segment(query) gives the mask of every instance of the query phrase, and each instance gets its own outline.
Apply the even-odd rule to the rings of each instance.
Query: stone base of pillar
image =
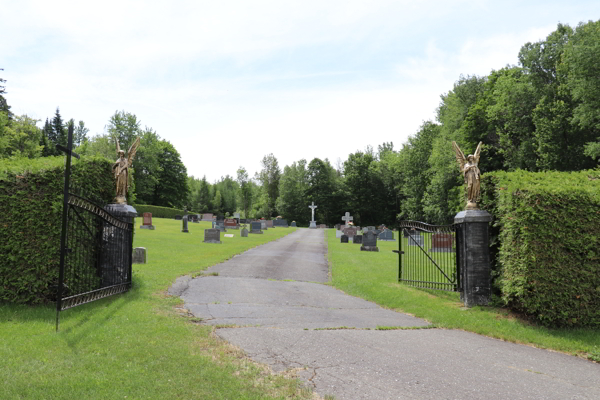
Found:
[[[454,223],[462,225],[457,232],[457,240],[458,250],[457,257],[459,258],[460,276],[462,290],[461,293],[461,299],[466,307],[470,307],[478,305],[488,305],[491,295],[491,274],[489,248],[489,239],[488,226],[493,217],[487,211],[476,209],[469,209],[460,212],[455,216]]]
[[[312,229],[317,229],[316,222],[317,221],[311,221],[310,224],[309,228]]]

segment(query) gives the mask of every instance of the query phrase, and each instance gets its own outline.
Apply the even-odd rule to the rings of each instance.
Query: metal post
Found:
[[[64,283],[64,272],[66,249],[67,228],[69,188],[71,161],[71,155],[72,155],[79,159],[79,155],[73,152],[72,153],[73,130],[73,126],[69,124],[68,133],[68,143],[66,148],[60,145],[56,145],[57,149],[66,153],[66,163],[64,183],[63,198],[62,228],[61,233],[59,278],[57,298],[56,332],[58,332],[59,324],[59,314],[61,310],[62,302],[62,291]]]

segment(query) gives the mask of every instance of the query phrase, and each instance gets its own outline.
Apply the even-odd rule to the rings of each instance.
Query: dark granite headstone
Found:
[[[362,235],[363,237],[363,241],[362,245],[360,249],[362,251],[374,251],[378,252],[379,250],[377,246],[377,235],[372,231],[368,231]]]
[[[175,215],[174,218],[176,220],[182,220],[183,218],[183,216],[179,215]]]
[[[423,247],[424,245],[424,237],[422,236],[420,231],[416,231],[416,233],[415,234],[408,237],[407,241],[409,246],[418,246]]]
[[[277,219],[273,221],[274,228],[275,227],[285,227],[285,228],[289,227],[286,219]]]
[[[291,226],[292,227],[297,227],[296,221],[292,221]]]
[[[417,233],[416,229],[410,228],[403,228],[402,231],[405,238],[409,237],[409,236],[417,234]]]
[[[141,229],[147,229],[154,230],[155,228],[152,224],[152,213],[143,213],[143,225],[140,226]]]
[[[379,240],[388,241],[397,241],[394,239],[394,235],[392,231],[388,229],[384,229],[379,235]]]
[[[251,225],[251,231],[248,233],[257,234],[262,234],[263,232],[261,231],[262,225],[260,221],[256,221],[258,222],[252,222]]]
[[[220,238],[220,233],[221,231],[217,229],[205,229],[204,234],[204,242],[207,243],[216,243],[220,244],[221,243]]]
[[[353,243],[358,244],[363,244],[363,236],[361,235],[355,235],[353,238]]]
[[[348,238],[348,236],[344,234],[344,235],[341,236],[341,243],[348,243],[349,236]]]
[[[432,235],[432,247],[429,251],[436,252],[452,252],[453,248],[454,238],[452,234],[439,232]]]
[[[182,222],[182,228],[181,232],[185,233],[189,233],[188,226],[188,217],[187,213],[183,215]],[[184,210],[184,212],[188,212],[186,211]]]

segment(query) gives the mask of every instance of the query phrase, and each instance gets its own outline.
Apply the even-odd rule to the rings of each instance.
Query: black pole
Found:
[[[76,158],[80,158],[77,154],[72,152],[73,126],[69,124],[68,133],[68,143],[66,148],[60,145],[55,146],[60,150],[66,153],[66,163],[64,183],[63,200],[62,227],[61,234],[60,257],[59,282],[57,293],[57,303],[56,307],[57,311],[56,318],[56,332],[58,332],[59,326],[59,315],[61,310],[62,292],[64,281],[64,271],[66,250],[67,227],[69,188],[71,161],[71,157],[72,153]]]

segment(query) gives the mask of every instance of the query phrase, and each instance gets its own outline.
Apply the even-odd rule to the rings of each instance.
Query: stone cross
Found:
[[[349,212],[346,212],[345,215],[341,219],[345,221],[345,225],[348,225],[349,222],[354,220],[352,215],[351,217]]]
[[[312,213],[312,217],[311,222],[315,222],[314,215],[314,211],[317,207],[318,206],[314,205],[314,201],[313,200],[312,205],[307,206],[310,208],[311,208]]]

